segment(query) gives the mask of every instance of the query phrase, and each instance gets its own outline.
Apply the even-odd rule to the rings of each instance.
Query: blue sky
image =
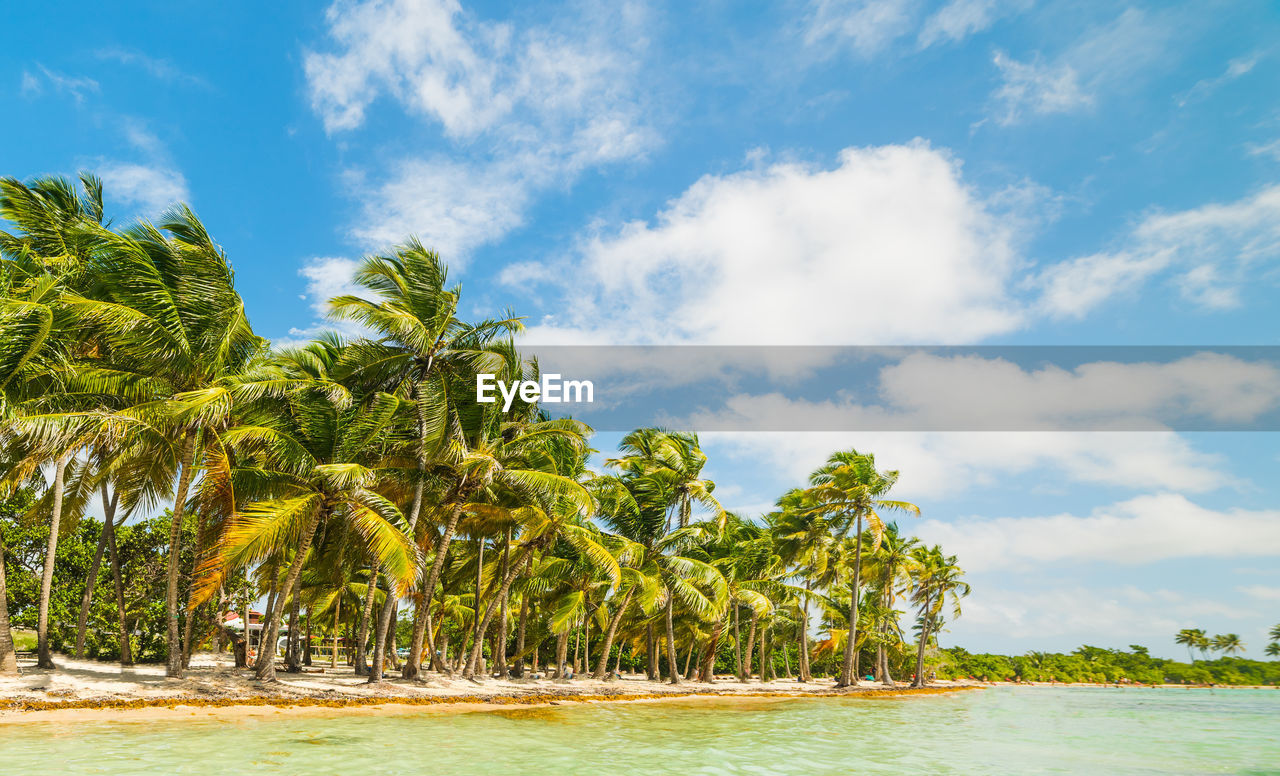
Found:
[[[0,14],[7,36],[0,58],[0,173],[19,177],[91,169],[103,176],[117,222],[153,215],[172,199],[189,200],[230,254],[257,331],[278,341],[302,339],[323,324],[323,300],[345,288],[357,257],[414,233],[443,252],[464,287],[464,313],[481,317],[509,308],[529,318],[531,342],[770,344],[1276,344],[1280,238],[1280,11],[1273,3],[1075,3],[1028,0],[881,0],[760,3],[516,5],[427,1],[367,3],[139,3],[126,15],[97,3],[7,6]],[[873,434],[709,435],[706,442],[725,505],[756,513],[837,447],[856,444],[903,473],[901,493],[926,509],[918,531],[960,553],[976,590],[944,642],[1003,651],[1140,643],[1176,656],[1171,634],[1180,626],[1237,632],[1258,656],[1266,627],[1280,620],[1280,447],[1272,434],[1152,434]]]

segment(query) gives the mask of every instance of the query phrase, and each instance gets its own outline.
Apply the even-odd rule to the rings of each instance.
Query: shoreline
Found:
[[[91,698],[60,701],[25,699],[0,699],[0,724],[27,722],[136,721],[160,719],[242,717],[282,714],[304,716],[329,715],[335,712],[377,714],[407,714],[419,712],[466,713],[549,707],[574,704],[623,703],[648,703],[674,701],[790,700],[812,698],[884,698],[948,694],[981,688],[980,684],[917,688],[859,687],[843,689],[818,689],[807,691],[714,689],[706,685],[697,685],[689,689],[650,693],[619,690],[614,693],[533,691],[522,694],[489,694],[350,697],[288,697],[267,695],[227,698],[207,698],[188,696],[170,696],[150,698]]]

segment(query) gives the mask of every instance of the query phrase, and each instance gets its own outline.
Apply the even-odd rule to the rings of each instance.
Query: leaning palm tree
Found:
[[[1195,660],[1192,650],[1200,647],[1207,637],[1204,629],[1197,629],[1187,628],[1179,631],[1175,637],[1175,643],[1187,646],[1190,661],[1194,664]]]
[[[835,543],[834,531],[828,515],[813,510],[818,504],[806,490],[795,488],[783,495],[777,502],[778,511],[768,517],[778,553],[785,564],[793,570],[793,575],[803,580],[806,593],[827,587],[835,570],[831,562],[832,550]],[[800,601],[799,618],[799,678],[802,683],[811,680],[808,632],[810,599],[808,595]]]
[[[103,345],[106,362],[79,376],[80,390],[134,396],[139,402],[124,413],[165,430],[175,457],[177,474],[166,573],[166,606],[168,618],[166,675],[180,677],[183,667],[179,599],[181,530],[206,428],[228,418],[234,399],[227,380],[241,374],[266,343],[251,330],[226,256],[189,207],[177,206],[164,213],[158,227],[144,222],[119,234],[98,229],[90,263],[96,280],[92,295],[68,295],[64,301],[75,321]]]
[[[918,515],[920,509],[912,503],[884,498],[896,483],[900,474],[896,471],[877,471],[874,456],[851,450],[833,454],[825,465],[813,473],[809,493],[817,505],[810,510],[816,514],[828,515],[838,524],[837,538],[842,539],[852,530],[855,541],[854,560],[847,578],[850,588],[849,637],[837,686],[842,687],[855,684],[857,671],[859,595],[862,581],[861,539],[864,518],[871,530],[875,548],[879,545],[885,527],[879,512],[895,511]]]
[[[1212,637],[1211,642],[1211,648],[1226,655],[1232,655],[1244,652],[1245,646],[1238,635],[1233,633],[1219,634]]]
[[[918,605],[919,640],[917,647],[916,673],[913,687],[923,687],[926,682],[923,672],[925,650],[930,638],[941,624],[941,613],[946,600],[951,599],[953,616],[960,616],[959,599],[969,594],[970,586],[961,580],[964,571],[958,566],[956,556],[945,556],[940,547],[936,546],[929,548],[919,547],[913,552],[915,587],[912,600]]]
[[[237,423],[220,435],[221,443],[238,456],[238,467],[206,474],[210,489],[238,492],[236,502],[250,501],[229,518],[209,558],[203,563],[195,603],[201,603],[215,593],[230,570],[255,563],[284,549],[293,557],[265,622],[260,649],[254,669],[259,680],[275,679],[275,644],[287,598],[295,592],[318,527],[331,523],[345,524],[368,551],[374,554],[392,582],[392,590],[402,590],[414,577],[418,551],[403,530],[403,517],[395,504],[379,492],[390,474],[379,466],[383,439],[397,424],[401,401],[387,394],[376,394],[358,405],[324,382],[295,388],[281,399],[266,397],[245,410]]]

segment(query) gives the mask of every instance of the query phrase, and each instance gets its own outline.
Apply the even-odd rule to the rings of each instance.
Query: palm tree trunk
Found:
[[[212,650],[215,656],[221,655],[223,627],[225,620],[225,601],[226,597],[224,588],[220,587],[218,593],[215,611],[215,625],[212,637]]]
[[[807,682],[812,678],[811,673],[809,655],[808,630],[809,621],[808,610],[808,596],[801,601],[800,612],[800,624],[798,664],[799,682]],[[806,592],[811,591],[811,580],[806,580],[805,585]]]
[[[917,654],[915,678],[912,687],[925,687],[925,680],[923,674],[924,656],[929,634],[929,615],[931,602],[930,597],[926,596],[924,607],[922,609],[922,622]]]
[[[280,622],[282,618],[285,596],[280,594],[273,603],[260,638],[259,649],[255,667],[255,677],[260,680],[272,682],[276,681],[275,662],[275,647]],[[326,510],[319,507],[309,519],[301,534],[301,542],[290,565],[283,590],[292,590],[298,582],[317,528]],[[246,620],[246,634],[248,631],[248,624]]]
[[[472,636],[472,652],[468,654],[468,658],[463,671],[465,677],[473,674],[483,653],[483,638],[481,628],[482,623],[481,608],[483,604],[483,572],[485,543],[483,537],[477,539],[477,564],[476,579],[474,632]],[[474,654],[475,660],[471,660]]]
[[[195,614],[195,609],[192,605],[195,593],[195,589],[193,585],[188,595],[187,610],[187,617],[184,626],[182,643],[183,651],[183,670],[188,669],[191,657],[197,645],[192,642],[196,619]],[[199,510],[197,514],[197,521],[195,537],[195,565],[199,565],[201,555],[204,551],[205,545],[205,537],[206,515],[204,510]]]
[[[860,589],[862,516],[860,512],[856,518],[855,549],[855,563],[850,588],[850,611],[847,643],[840,677],[836,687],[845,687],[853,685],[856,681],[857,661],[857,638],[859,614],[859,597]]]
[[[107,534],[108,559],[111,566],[113,585],[117,608],[117,617],[119,632],[119,640],[120,662],[123,667],[132,666],[131,643],[127,618],[127,610],[125,601],[121,566],[117,546],[114,522],[104,523],[104,530]]]
[[[438,581],[462,511],[462,496],[465,478],[459,485],[455,495],[458,503],[451,512],[438,546],[431,569],[424,584],[422,593],[428,603],[434,598],[435,587]],[[426,635],[431,633],[431,612],[432,608],[429,604],[419,613],[415,614],[414,629],[412,633],[409,656],[402,675],[406,679],[415,679],[420,672],[420,660],[423,642]],[[421,479],[415,490],[415,514],[421,499],[422,486]],[[433,656],[435,652],[434,645],[428,641],[428,648]],[[419,468],[422,472],[424,463],[420,461]]]
[[[183,668],[180,634],[179,585],[181,550],[181,529],[195,455],[195,441],[194,432],[188,432],[185,436],[182,449],[181,468],[173,506],[170,528],[167,567],[166,614],[168,619],[166,677],[181,677]]]
[[[397,609],[394,585],[388,575],[388,586],[383,607],[377,625],[375,643],[379,646],[374,652],[369,674],[368,683],[377,683],[382,682],[385,648],[393,617]],[[420,454],[418,462],[417,475],[411,509],[407,521],[407,532],[411,542],[416,541],[416,525],[420,515],[424,486],[425,458]],[[419,663],[417,656],[422,642],[418,640],[411,647],[409,656],[402,671],[402,678],[413,679],[417,677]],[[423,430],[419,427],[420,439]],[[414,393],[416,399],[416,387]]]
[[[669,673],[670,673],[669,682],[674,685],[679,685],[681,677],[678,672],[679,666],[675,647],[674,626],[673,622],[674,596],[668,591],[665,613],[666,633],[666,645]]]
[[[759,673],[760,682],[765,683],[769,681],[772,675],[772,667],[770,657],[767,648],[769,640],[769,627],[765,624],[760,635],[759,646],[759,658],[760,662]]]
[[[338,660],[339,628],[341,609],[341,594],[339,595],[336,602],[333,626],[333,641],[330,664],[331,669],[336,669]]]
[[[38,667],[48,669],[54,668],[48,642],[48,619],[52,582],[61,517],[66,467],[70,458],[70,453],[65,453],[56,460],[53,488],[50,529],[45,560],[42,572],[41,589],[39,602],[37,634],[38,638]]]
[[[94,557],[87,575],[77,622],[76,638],[74,655],[78,659],[83,659],[88,617],[92,602],[93,595],[105,550],[107,535],[107,524],[113,522],[116,503],[116,497],[108,498],[106,485],[102,489],[102,498],[104,510],[104,523],[98,539]]]
[[[657,645],[655,630],[651,621],[646,624],[646,646],[647,678],[651,681],[656,681],[660,678],[659,671]]]
[[[502,588],[490,601],[485,611],[482,619],[478,620],[476,632],[476,638],[466,667],[463,672],[463,676],[472,676],[479,668],[482,655],[484,637],[497,609],[513,583],[530,558],[530,554],[526,552],[525,556],[519,561],[511,566],[502,581]]]
[[[313,662],[312,643],[312,612],[311,607],[308,607],[305,615],[306,622],[305,633],[305,643],[303,647],[302,664],[308,667],[312,666]]]
[[[744,654],[743,681],[750,679],[752,672],[752,665],[753,649],[757,631],[758,615],[753,611],[749,626],[749,632]]]
[[[704,648],[698,680],[707,683],[714,683],[714,669],[720,640],[725,624],[723,617],[716,624]]]
[[[606,677],[608,659],[619,627],[635,591],[635,586],[629,588],[625,594],[609,624],[603,641],[601,654],[593,677],[598,680],[602,680]]]
[[[290,673],[302,673],[302,668],[300,651],[301,635],[299,631],[300,601],[301,597],[300,592],[301,581],[299,577],[294,589],[290,591],[290,612],[289,629],[286,652],[286,670]]]
[[[783,648],[784,666],[784,671],[787,678],[791,679],[791,671],[789,663],[789,645],[784,642]]]
[[[355,648],[354,670],[356,675],[367,675],[369,670],[367,655],[367,643],[369,635],[369,628],[375,600],[380,569],[371,554],[370,559],[370,576],[366,586],[366,595],[363,604]]]
[[[739,681],[744,681],[742,654],[742,645],[740,639],[740,623],[739,606],[735,603],[733,607],[733,618],[735,661],[735,673]]]
[[[4,560],[4,548],[3,527],[0,525],[0,675],[16,675],[18,671],[15,648],[10,627]]]
[[[507,637],[507,623],[509,612],[508,602],[510,586],[505,584],[500,596],[499,627],[497,635],[497,647],[494,651],[494,657],[496,673],[502,678],[506,678],[508,674],[506,657]],[[505,578],[509,569],[509,553],[511,541],[511,529],[507,528],[501,566],[503,578]]]
[[[524,675],[524,656],[529,603],[529,595],[527,593],[521,596],[521,602],[517,635],[514,664],[512,670],[512,675],[518,678]]]
[[[556,661],[556,679],[565,679],[569,629],[567,629],[557,636]]]
[[[692,662],[693,655],[696,650],[696,637],[691,637],[689,648],[687,653],[682,676],[687,677],[691,676],[690,670]]]
[[[580,652],[582,633],[581,625],[574,626],[574,655],[572,663],[574,674],[577,675],[581,673]]]

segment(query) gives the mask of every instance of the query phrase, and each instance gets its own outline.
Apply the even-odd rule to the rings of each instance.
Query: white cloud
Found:
[[[1179,107],[1184,107],[1191,102],[1206,98],[1223,86],[1251,72],[1262,57],[1256,53],[1246,57],[1237,58],[1230,61],[1222,74],[1213,78],[1200,80],[1187,91],[1175,98]]]
[[[436,158],[429,160],[407,159],[391,178],[369,187],[360,177],[352,177],[352,191],[361,193],[363,217],[352,229],[352,233],[362,244],[380,246],[398,243],[410,235],[419,235],[429,247],[437,251],[454,266],[462,264],[461,258],[471,249],[496,240],[522,223],[524,211],[531,196],[528,184],[518,166],[473,166]]]
[[[951,521],[922,520],[914,532],[927,543],[938,543],[963,559],[965,567],[972,571],[1042,568],[1047,564],[1102,562],[1108,564],[1139,565],[1167,559],[1265,557],[1280,556],[1280,511],[1235,509],[1215,510],[1200,506],[1179,493],[1146,495],[1097,509],[1085,516],[1066,514],[1038,517],[970,518]]]
[[[1252,598],[1264,601],[1269,601],[1280,602],[1280,587],[1260,585],[1239,586],[1237,590]]]
[[[960,164],[944,152],[917,141],[908,145],[845,149],[834,169],[784,162],[723,176],[705,176],[668,205],[652,223],[632,222],[616,230],[597,233],[582,246],[579,260],[569,267],[557,267],[566,296],[564,317],[545,320],[530,332],[530,340],[543,343],[610,342],[729,344],[891,344],[920,341],[951,343],[975,341],[1019,328],[1024,315],[1007,288],[1018,266],[1007,223],[961,179]]]
[[[359,262],[343,257],[316,257],[308,261],[298,273],[307,280],[306,295],[314,312],[318,315],[327,315],[329,298],[341,295],[361,295],[363,290],[353,282],[353,276]]]
[[[1280,258],[1280,186],[1269,187],[1251,196],[1226,204],[1211,204],[1185,211],[1151,214],[1132,229],[1120,251],[1079,258],[1047,267],[1037,281],[1043,289],[1041,305],[1044,312],[1054,317],[1080,317],[1114,295],[1130,291],[1163,270],[1173,271],[1175,285],[1186,300],[1206,309],[1227,309],[1239,305],[1238,290]]]
[[[645,48],[644,13],[636,3],[575,13],[546,12],[542,24],[527,25],[479,20],[453,0],[392,0],[388,2],[336,2],[327,12],[328,30],[336,49],[333,53],[307,52],[305,65],[313,106],[331,133],[362,127],[372,103],[383,95],[440,130],[453,147],[452,154],[407,155],[379,175],[355,170],[353,191],[365,206],[351,236],[365,245],[381,246],[415,234],[447,255],[456,267],[474,247],[497,241],[520,225],[534,197],[551,188],[568,186],[591,167],[638,158],[658,143],[658,135],[648,124],[638,96],[639,64]]]
[[[1250,155],[1257,156],[1268,156],[1280,162],[1280,138],[1266,143],[1249,144],[1246,149]]]
[[[951,0],[927,18],[918,37],[918,44],[923,48],[945,41],[955,42],[990,28],[995,22],[1004,17],[1027,10],[1035,0]]]
[[[1148,13],[1130,7],[1108,24],[1092,28],[1057,56],[1047,59],[1037,54],[1021,62],[1002,52],[995,53],[994,62],[1000,72],[1001,82],[991,97],[997,110],[996,121],[1005,125],[1016,123],[1028,117],[1075,112],[1092,107],[1103,91],[1124,91],[1133,87],[1151,67],[1167,60],[1174,29],[1172,21],[1164,15]]]
[[[1183,437],[1171,432],[702,432],[704,446],[722,456],[764,464],[792,481],[801,482],[834,451],[853,448],[875,452],[878,466],[902,472],[896,494],[907,499],[943,498],[1001,485],[1013,477],[1037,472],[1044,481],[1067,486],[1074,483],[1141,490],[1152,489],[1188,492],[1208,492],[1236,484],[1219,457],[1198,451]]]
[[[919,0],[815,0],[811,6],[806,23],[806,42],[811,45],[835,42],[849,45],[859,54],[867,56],[877,53],[898,38],[908,34],[914,26]]]
[[[1057,113],[1068,113],[1093,104],[1094,97],[1083,90],[1078,72],[1070,63],[1046,63],[1042,61],[1018,62],[1003,52],[997,51],[993,60],[1001,75],[1002,81],[993,98],[1004,105],[1004,114],[997,119],[1002,125],[1015,123],[1027,113],[1034,115],[1047,115]]]
[[[102,178],[107,195],[114,199],[119,199],[138,208],[144,215],[155,215],[176,202],[189,200],[190,196],[185,178],[180,171],[166,166],[126,162],[108,161],[98,165],[96,172]]]
[[[291,347],[303,345],[321,333],[328,331],[336,332],[350,339],[369,335],[369,330],[359,324],[344,320],[328,320],[329,299],[341,295],[367,296],[369,292],[355,284],[353,277],[360,262],[344,257],[313,257],[305,262],[298,274],[306,280],[306,293],[300,297],[307,301],[318,320],[307,327],[292,327],[286,336],[273,339],[274,347]]]
[[[37,63],[35,72],[24,70],[21,79],[21,94],[29,98],[42,94],[46,86],[57,92],[69,94],[77,104],[82,103],[87,94],[100,92],[99,82],[91,78],[82,76],[70,76],[50,69]]]
[[[94,55],[101,60],[115,62],[125,65],[138,67],[160,81],[208,87],[208,83],[203,78],[187,73],[168,60],[150,56],[138,50],[116,47],[97,50]]]
[[[1270,364],[1217,353],[1198,353],[1171,361],[1097,361],[1066,368],[1054,364],[1028,369],[1010,360],[973,355],[942,356],[916,351],[878,370],[870,391],[831,391],[835,395],[818,400],[793,397],[782,392],[727,394],[722,402],[672,422],[704,430],[1015,431],[1152,431],[1193,427],[1248,427],[1280,406],[1280,371]],[[808,382],[800,390],[814,387]]]
[[[1009,639],[1021,640],[1029,648],[1044,651],[1052,649],[1070,650],[1073,645],[1087,643],[1118,647],[1137,642],[1151,646],[1154,653],[1186,658],[1172,650],[1172,634],[1200,618],[1248,619],[1253,614],[1244,608],[1227,606],[1205,598],[1190,598],[1178,592],[1163,589],[1145,590],[1130,586],[1116,587],[1090,587],[1072,583],[1050,590],[1010,589],[979,584],[971,596],[963,600],[963,616],[949,627],[955,632],[947,639],[975,649],[974,640],[984,640],[996,652],[1010,653]]]

